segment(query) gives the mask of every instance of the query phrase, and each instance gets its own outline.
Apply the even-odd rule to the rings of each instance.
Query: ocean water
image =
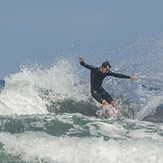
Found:
[[[80,66],[76,60],[64,58],[59,59],[49,66],[41,66],[37,64],[25,65],[21,65],[20,72],[6,76],[4,80],[0,82],[1,86],[0,91],[0,162],[3,163],[23,163],[27,162],[34,163],[97,163],[101,162],[106,163],[163,163],[163,157],[163,88],[163,40],[160,38],[146,38],[140,37],[122,49],[114,49],[111,54],[107,49],[103,50],[104,55],[109,54],[112,61],[112,71],[132,75],[138,75],[138,80],[121,79],[110,77],[106,78],[104,82],[104,86],[113,97],[124,117],[119,119],[107,119],[101,116],[102,106],[95,101],[90,94],[89,75],[90,71]],[[93,64],[90,60],[85,60],[86,63]]]

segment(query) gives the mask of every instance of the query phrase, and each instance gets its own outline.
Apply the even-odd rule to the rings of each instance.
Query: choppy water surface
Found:
[[[9,75],[5,79],[5,84],[1,80],[0,106],[0,158],[1,162],[59,162],[106,162],[117,163],[128,162],[133,163],[138,162],[159,163],[163,162],[163,110],[163,84],[163,69],[162,65],[163,61],[163,43],[162,39],[150,38],[140,38],[131,43],[128,48],[118,50],[118,59],[115,55],[116,66],[113,66],[112,71],[123,73],[129,75],[137,75],[139,79],[135,80],[118,79],[111,77],[106,78],[104,82],[104,86],[114,98],[124,117],[116,120],[100,117],[98,113],[102,108],[90,95],[89,87],[89,80],[83,75],[91,72],[79,65],[73,60],[62,58],[49,67],[31,66],[21,66],[21,72]],[[85,60],[87,63],[92,64],[90,60]]]

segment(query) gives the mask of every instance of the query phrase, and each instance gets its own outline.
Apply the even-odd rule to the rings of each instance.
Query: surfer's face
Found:
[[[109,66],[105,67],[107,68],[101,67],[101,72],[104,74],[108,73],[108,72],[110,68]]]

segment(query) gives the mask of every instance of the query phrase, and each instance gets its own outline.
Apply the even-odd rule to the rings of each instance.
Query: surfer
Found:
[[[91,93],[94,98],[100,103],[104,106],[110,104],[117,109],[118,109],[114,101],[109,93],[102,87],[102,83],[105,77],[110,76],[121,78],[132,79],[137,78],[137,76],[129,76],[121,74],[114,73],[110,71],[111,66],[109,62],[107,61],[103,63],[101,67],[97,67],[90,65],[86,64],[83,57],[79,57],[80,65],[85,66],[83,67],[87,68],[91,70],[90,81],[91,79]]]

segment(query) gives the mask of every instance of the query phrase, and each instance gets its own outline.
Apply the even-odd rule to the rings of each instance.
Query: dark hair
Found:
[[[101,68],[102,67],[106,68],[108,65],[111,69],[111,66],[109,62],[107,61],[106,61],[102,64]]]

